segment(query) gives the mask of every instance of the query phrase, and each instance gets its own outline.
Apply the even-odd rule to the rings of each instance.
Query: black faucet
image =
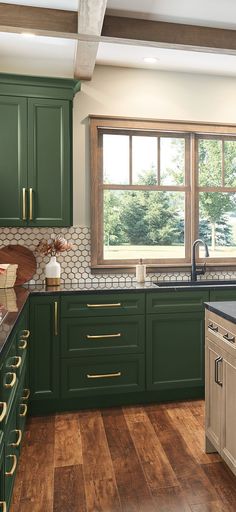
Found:
[[[198,239],[194,241],[192,247],[192,260],[191,277],[191,281],[197,281],[197,276],[200,275],[204,275],[206,271],[205,265],[199,268],[197,268],[196,261],[196,247],[201,244],[205,247],[205,257],[209,257],[209,251],[206,242],[201,239]]]

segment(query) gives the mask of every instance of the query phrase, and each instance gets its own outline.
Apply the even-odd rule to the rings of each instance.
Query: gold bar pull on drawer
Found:
[[[121,333],[114,333],[116,334],[112,334],[96,335],[86,335],[86,338],[89,339],[94,339],[111,338],[116,338],[121,337]]]
[[[0,421],[1,423],[4,419],[7,413],[7,403],[5,402],[0,402],[0,406],[2,406],[2,411],[0,417]]]
[[[16,373],[10,372],[9,372],[5,374],[7,375],[5,376],[12,376],[12,379],[10,383],[5,383],[4,386],[6,389],[13,388],[16,383]]]
[[[1,512],[7,512],[7,506],[5,500],[4,502],[0,502]]]
[[[15,472],[17,464],[17,459],[16,455],[8,455],[7,458],[12,459],[13,459],[13,463],[12,467],[10,471],[6,471],[5,474],[7,476],[13,476],[13,475]]]
[[[23,188],[22,191],[22,220],[26,220],[26,188]]]
[[[93,308],[108,307],[120,307],[123,305],[120,303],[108,303],[106,304],[87,304],[88,309],[89,308]]]
[[[122,375],[121,372],[115,372],[117,373],[100,374],[87,374],[87,378],[90,379],[108,378],[112,378],[119,377]]]
[[[58,303],[56,300],[54,303],[54,335],[57,336],[58,336]]]

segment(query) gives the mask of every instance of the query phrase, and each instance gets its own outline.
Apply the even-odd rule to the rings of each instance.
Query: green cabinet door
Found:
[[[153,315],[148,315],[147,324],[147,390],[173,390],[191,388],[202,388],[204,384],[204,312],[189,312],[181,313],[176,313]]]
[[[32,401],[43,399],[53,399],[58,398],[59,394],[59,328],[57,314],[57,309],[59,305],[59,296],[32,296],[30,299],[30,330],[31,334],[30,345],[30,353],[29,372],[31,396]]]
[[[21,226],[25,225],[26,209],[24,212],[23,196],[26,195],[27,181],[27,100],[24,98],[16,97],[0,96],[0,184],[0,226]]]
[[[71,124],[71,102],[64,100],[33,98],[28,99],[28,181],[29,221],[29,226],[67,226],[71,225],[71,140],[72,135]]]

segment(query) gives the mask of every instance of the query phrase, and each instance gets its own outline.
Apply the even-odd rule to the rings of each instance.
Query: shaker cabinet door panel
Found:
[[[24,98],[0,96],[0,180],[1,184],[0,189],[0,226],[24,226],[27,212],[26,196],[27,180],[27,100]]]
[[[30,98],[28,101],[28,136],[29,140],[28,151],[29,170],[28,175],[29,201],[29,225],[34,226],[69,226],[71,222],[71,124],[70,102],[63,100]]]

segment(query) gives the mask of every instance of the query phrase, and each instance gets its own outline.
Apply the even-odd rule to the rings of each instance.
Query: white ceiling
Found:
[[[222,75],[236,76],[236,56],[177,50],[172,50],[161,48],[145,48],[141,46],[100,43],[97,58],[97,64],[164,70],[172,70],[184,72],[204,73]],[[30,41],[19,34],[0,33],[0,72],[52,76],[72,77],[75,52],[75,41],[56,38],[34,37]],[[108,12],[135,17],[165,21],[212,26],[232,29],[236,29],[236,0],[118,0],[108,0]],[[7,3],[73,10],[78,8],[79,0],[2,0],[2,3]],[[154,57],[158,59],[156,63],[148,64],[143,61],[144,57]]]

